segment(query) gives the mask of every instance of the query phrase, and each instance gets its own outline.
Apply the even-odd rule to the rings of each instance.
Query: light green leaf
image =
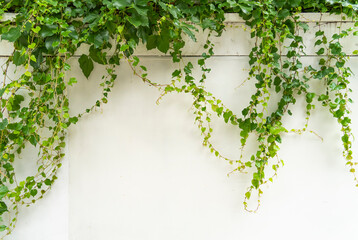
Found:
[[[6,197],[6,195],[9,191],[7,186],[3,185],[1,185],[0,188],[0,199],[2,199],[5,195]]]

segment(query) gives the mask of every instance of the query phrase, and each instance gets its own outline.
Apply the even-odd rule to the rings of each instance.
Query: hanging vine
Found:
[[[308,130],[308,121],[315,104],[322,104],[337,121],[341,128],[341,138],[343,146],[343,155],[357,185],[358,181],[354,171],[357,164],[352,158],[352,140],[350,112],[349,81],[352,71],[347,65],[348,56],[343,50],[341,39],[356,33],[355,26],[345,29],[341,26],[338,33],[329,36],[319,28],[315,33],[315,45],[319,59],[317,66],[303,64],[300,57],[305,54],[305,43],[302,34],[310,28],[300,17],[301,12],[313,12],[337,14],[342,18],[356,21],[358,6],[357,1],[329,0],[261,0],[257,1],[245,0],[198,1],[184,0],[173,1],[155,0],[0,0],[0,28],[1,40],[11,42],[14,48],[13,52],[2,66],[0,93],[0,158],[0,212],[1,217],[0,231],[9,236],[15,226],[18,212],[23,205],[29,206],[42,198],[55,182],[63,158],[67,128],[77,123],[80,118],[105,104],[120,72],[116,73],[116,66],[127,62],[135,74],[145,83],[159,90],[161,99],[172,92],[190,94],[193,98],[193,111],[195,122],[203,136],[203,143],[213,154],[235,166],[235,171],[243,171],[249,168],[255,169],[251,183],[245,195],[244,205],[247,210],[247,203],[253,193],[262,195],[262,186],[273,179],[283,162],[278,156],[283,133],[290,131],[301,133]],[[235,113],[224,105],[222,101],[206,90],[205,81],[210,70],[205,63],[214,53],[214,45],[211,41],[213,32],[220,37],[225,28],[224,21],[227,12],[235,13],[244,19],[251,30],[251,36],[255,44],[249,56],[250,67],[248,80],[255,81],[256,92],[252,95],[248,106],[244,107],[241,113]],[[106,72],[101,81],[102,96],[81,114],[70,116],[67,90],[78,81],[71,74],[68,61],[82,45],[88,45],[88,52],[77,59],[85,77],[89,77],[94,68],[94,62],[106,66]],[[256,136],[258,144],[256,153],[248,157],[243,154],[236,159],[229,159],[215,147],[211,140],[212,130],[211,121],[216,115],[226,123],[240,128],[241,148],[243,152],[249,136]],[[177,66],[169,83],[161,84],[154,82],[147,77],[147,69],[133,51],[142,43],[149,49],[155,49],[170,55]],[[13,165],[20,153],[31,145],[37,148],[38,154],[36,174],[18,183]],[[203,47],[202,57],[195,63],[183,61],[182,51],[185,44],[184,35],[195,41],[198,30],[205,30],[209,35]],[[305,97],[307,121],[302,129],[286,129],[282,120],[285,115],[292,115],[290,109],[300,95]],[[318,82],[327,90],[319,94],[310,88],[312,82]],[[268,103],[276,98],[271,95],[279,96],[273,112],[268,109]],[[197,66],[201,71],[201,76],[198,80],[193,77],[193,69]],[[265,176],[268,165],[274,169],[274,176]],[[13,19],[3,18],[7,12],[16,13]],[[17,70],[14,78],[10,71],[15,65]]]

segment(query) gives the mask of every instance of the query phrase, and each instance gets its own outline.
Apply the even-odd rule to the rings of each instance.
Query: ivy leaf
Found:
[[[93,61],[87,55],[83,54],[82,54],[78,61],[79,61],[80,67],[83,73],[86,76],[87,80],[93,70],[94,68]]]
[[[319,32],[318,30],[315,34],[315,38],[316,37],[324,35],[324,31],[319,30]]]
[[[194,41],[196,42],[196,38],[194,33],[187,27],[186,26],[182,26],[182,30]]]
[[[13,63],[17,66],[19,66],[25,63],[26,61],[26,59],[24,55],[20,55],[22,54],[18,51],[15,51],[15,52],[13,56]]]
[[[21,35],[21,29],[19,25],[18,27],[14,28],[12,28],[7,32],[3,34],[2,34],[1,38],[4,40],[7,40],[11,42],[15,42]]]
[[[5,225],[1,225],[0,228],[0,232],[1,232],[5,231],[7,227]]]
[[[5,88],[0,88],[0,97],[3,95],[6,90],[6,86]],[[0,115],[1,118],[3,116],[1,115]]]
[[[131,6],[132,0],[114,0],[113,2],[113,6],[117,9],[125,9],[123,8],[127,7]]]
[[[329,99],[329,96],[324,94],[323,94],[319,96],[318,101],[323,101]]]
[[[0,130],[1,130],[5,129],[8,124],[8,119],[6,118],[4,119],[0,122]]]
[[[307,103],[311,103],[313,100],[315,96],[315,93],[310,93],[312,92],[306,94],[306,101]]]
[[[45,42],[45,46],[48,51],[53,52],[54,52],[56,48],[57,50],[60,41],[60,37],[58,36],[53,36],[46,38]]]
[[[49,37],[54,35],[56,30],[57,30],[57,26],[55,25],[46,25],[42,26],[42,27],[39,33],[39,34],[42,38]]]
[[[272,2],[274,3],[273,4],[280,8],[284,6],[285,5],[287,0],[276,0]]]
[[[232,111],[226,111],[226,113],[225,111],[223,115],[225,123],[228,123],[229,120],[233,114]]]
[[[153,49],[157,47],[157,43],[158,39],[157,41],[158,36],[154,35],[150,35],[148,38],[146,46],[147,50],[149,50]]]
[[[249,199],[250,199],[251,195],[251,192],[246,192],[245,195],[246,198]]]
[[[107,64],[106,55],[106,53],[103,53],[98,49],[93,46],[91,46],[89,52],[89,56],[90,56],[92,60],[98,63],[104,65],[102,64]]]
[[[31,196],[35,197],[37,195],[38,191],[36,189],[32,189],[30,192]]]
[[[99,48],[103,46],[105,42],[108,42],[109,38],[109,32],[105,30],[106,31],[97,32],[99,33],[93,34],[93,33],[88,36],[88,40],[91,44],[92,42],[96,48]]]
[[[269,129],[269,130],[271,134],[276,135],[282,132],[287,132],[287,131],[284,127],[280,126],[274,126]]]
[[[157,45],[158,50],[159,50],[164,53],[166,53],[169,49],[170,43],[169,38],[170,40],[169,34],[169,30],[167,29],[163,29],[162,33],[161,34],[159,39],[158,37],[159,42],[158,40]]]
[[[251,183],[252,183],[253,186],[257,189],[259,186],[259,181],[256,179],[252,179]]]
[[[288,1],[288,3],[291,7],[295,8],[293,7],[298,7],[300,5],[301,1],[302,0],[292,0]]]
[[[45,179],[45,182],[44,180],[45,185],[50,186],[52,185],[52,181],[49,179]]]
[[[147,16],[148,8],[140,7],[139,7],[135,5],[133,5],[133,7],[139,15],[146,17]]]
[[[147,6],[148,2],[148,0],[134,0],[134,3],[139,6]]]
[[[284,19],[290,15],[290,11],[287,9],[283,9],[278,12],[278,17]]]
[[[180,13],[180,9],[179,9],[173,5],[170,6],[173,6],[168,9],[168,10],[172,16],[176,19],[180,18],[181,15],[182,17],[181,11]]]
[[[99,19],[99,15],[94,13],[91,13],[84,18],[83,19],[83,23],[90,23],[94,22],[94,21]]]
[[[0,201],[0,215],[4,214],[3,213],[8,211],[7,206],[3,201]]]
[[[337,55],[341,53],[342,52],[342,48],[340,44],[339,43],[338,41],[337,43],[331,44],[329,45],[329,49],[330,48],[333,55]]]
[[[308,24],[303,22],[299,22],[298,24],[304,31],[305,34],[309,29],[309,25]]]
[[[338,68],[342,68],[344,66],[345,62],[341,61],[343,62],[338,61],[337,60],[336,65]]]
[[[169,41],[163,40],[161,40],[158,44],[157,48],[163,53],[167,53],[167,52],[169,49]]]
[[[37,144],[37,141],[36,136],[32,135],[29,137],[29,142],[34,146],[38,145]]]
[[[58,1],[56,0],[45,0],[43,1],[51,5],[56,6],[58,5]]]
[[[32,52],[32,54],[36,59],[36,61],[32,61],[30,62],[31,66],[35,69],[39,69],[41,66],[41,64],[43,60],[42,49],[38,48],[36,50]]]
[[[349,141],[349,136],[346,134],[344,134],[341,139],[342,139],[343,142],[346,143]]]
[[[2,185],[0,187],[0,199],[2,199],[5,195],[6,197],[6,195],[9,191],[7,187],[8,186]]]
[[[251,5],[247,5],[241,4],[239,3],[238,5],[243,12],[243,13],[248,14],[253,10],[251,9],[253,9]]]
[[[215,21],[208,18],[207,18],[203,20],[202,25],[203,29],[209,28],[210,29],[214,29],[216,28],[216,24]]]
[[[324,52],[324,48],[320,48],[319,51],[316,52],[317,55],[322,55]]]
[[[148,18],[145,16],[143,16],[137,13],[138,12],[133,12],[133,14],[127,18],[130,23],[137,28],[141,26],[149,26]]]

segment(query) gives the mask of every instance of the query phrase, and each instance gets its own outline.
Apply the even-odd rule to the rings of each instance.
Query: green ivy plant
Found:
[[[64,154],[67,129],[78,122],[81,117],[92,112],[108,101],[108,96],[120,72],[115,72],[116,66],[127,62],[142,81],[160,91],[160,99],[171,92],[190,94],[193,98],[193,111],[195,122],[203,136],[203,143],[213,154],[235,166],[235,171],[243,172],[250,168],[254,170],[251,183],[245,195],[244,205],[247,210],[247,203],[253,193],[261,195],[263,185],[271,181],[283,163],[278,156],[283,133],[290,131],[301,133],[308,130],[308,120],[316,104],[322,104],[340,124],[344,158],[358,186],[355,170],[357,163],[352,160],[352,136],[349,104],[351,103],[349,81],[352,71],[347,65],[348,55],[342,50],[341,39],[356,33],[355,27],[339,28],[339,32],[330,37],[318,27],[315,33],[315,44],[319,58],[317,66],[303,64],[300,57],[305,54],[305,40],[302,36],[310,27],[301,20],[299,14],[303,12],[313,12],[337,14],[343,19],[357,20],[358,0],[326,0],[218,0],[179,0],[175,1],[163,0],[0,0],[0,19],[7,13],[16,13],[12,20],[2,19],[0,23],[1,40],[11,42],[14,48],[11,55],[2,66],[0,93],[0,210],[1,220],[0,229],[6,237],[13,231],[21,205],[29,206],[42,198],[55,182]],[[210,70],[205,63],[214,53],[211,35],[220,36],[225,28],[224,21],[227,12],[237,14],[245,20],[255,44],[249,56],[250,67],[248,80],[255,81],[256,90],[247,106],[239,113],[235,113],[224,105],[222,101],[206,90],[205,81]],[[102,97],[82,113],[73,116],[69,114],[68,88],[77,83],[77,79],[71,76],[71,66],[68,61],[82,45],[88,45],[88,52],[77,58],[85,78],[89,77],[96,63],[107,66],[101,83]],[[240,129],[241,149],[245,147],[249,136],[256,136],[258,144],[256,153],[248,157],[242,155],[236,160],[227,158],[215,147],[211,140],[213,130],[210,121],[216,116]],[[147,68],[140,64],[140,59],[133,53],[139,44],[144,44],[148,50],[155,49],[170,55],[177,66],[168,84],[161,84],[151,81],[147,76]],[[32,145],[37,148],[38,154],[37,162],[38,172],[18,183],[15,173],[14,163],[23,150]],[[186,42],[182,37],[187,36],[195,42],[199,29],[209,33],[200,59],[195,63],[183,61],[182,52]],[[307,121],[303,129],[287,130],[282,120],[285,115],[292,115],[290,109],[300,96],[305,97]],[[310,88],[311,83],[317,82],[327,90],[319,94]],[[193,67],[198,67],[202,74],[198,80],[193,77]],[[273,112],[268,109],[268,102],[278,98]],[[274,176],[265,176],[267,166],[274,168]],[[18,69],[14,79],[9,71],[14,66]]]

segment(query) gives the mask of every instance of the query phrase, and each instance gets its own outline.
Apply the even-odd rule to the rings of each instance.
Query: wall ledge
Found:
[[[335,15],[327,13],[302,13],[298,15],[302,18],[302,22],[354,22],[351,18],[347,18],[344,20],[342,20],[340,15]],[[245,23],[245,19],[244,21],[238,14],[232,13],[226,13],[225,16],[225,23]],[[5,13],[0,21],[4,21],[13,20],[15,19],[16,15],[15,13]]]

